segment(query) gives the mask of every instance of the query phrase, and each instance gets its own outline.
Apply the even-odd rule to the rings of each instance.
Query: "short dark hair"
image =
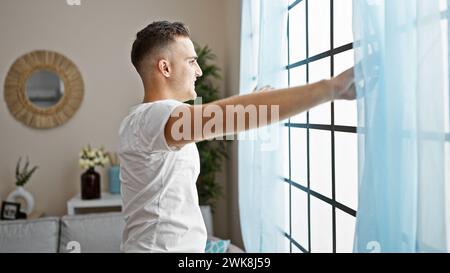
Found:
[[[189,37],[189,32],[188,28],[184,24],[180,22],[157,21],[150,24],[146,27],[137,33],[136,38],[133,44],[132,49],[131,56],[131,60],[134,66],[139,73],[140,69],[140,66],[143,59],[147,56],[151,54],[156,50],[166,46],[170,43],[175,41],[176,36]]]

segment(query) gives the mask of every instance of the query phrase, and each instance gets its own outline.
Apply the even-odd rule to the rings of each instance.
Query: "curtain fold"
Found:
[[[354,252],[447,252],[445,196],[446,171],[445,136],[445,105],[448,101],[445,95],[444,61],[448,57],[443,55],[441,21],[439,1],[431,0],[353,0],[353,22],[354,38],[357,42],[355,48],[355,74],[357,85],[358,107],[359,190],[357,219],[354,248]]]
[[[282,252],[285,240],[282,229],[284,210],[283,183],[279,175],[279,170],[282,163],[279,153],[281,143],[278,135],[280,131],[280,123],[247,132],[238,135],[238,149],[239,202],[241,229],[246,251],[251,252]],[[255,88],[270,85],[274,87],[287,87],[287,79],[285,66],[287,61],[287,39],[286,35],[287,23],[287,0],[274,1],[270,0],[242,0],[241,58],[240,77],[240,94],[252,92]]]

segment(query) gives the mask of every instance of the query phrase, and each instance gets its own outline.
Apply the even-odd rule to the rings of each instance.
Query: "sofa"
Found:
[[[120,212],[106,213],[87,214],[58,217],[47,217],[31,220],[0,221],[0,253],[20,253],[24,252],[41,253],[66,253],[77,252],[90,253],[94,252],[109,253],[115,253],[120,252],[121,237],[124,224],[123,216]],[[232,253],[239,253],[244,251],[231,243],[225,252]],[[215,237],[207,238],[213,242],[221,241]]]

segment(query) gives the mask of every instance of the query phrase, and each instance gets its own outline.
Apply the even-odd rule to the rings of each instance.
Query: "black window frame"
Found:
[[[309,112],[306,113],[306,123],[293,123],[290,119],[283,125],[288,128],[289,166],[289,178],[283,177],[283,181],[289,184],[289,231],[283,234],[290,242],[289,252],[293,251],[293,245],[303,252],[310,252],[311,248],[311,195],[332,206],[332,239],[333,253],[336,253],[336,208],[356,218],[356,210],[353,209],[341,203],[336,200],[335,171],[335,132],[356,133],[356,126],[347,126],[335,125],[334,118],[334,104],[332,101],[331,106],[331,122],[329,125],[323,124],[314,124],[309,122]],[[291,85],[291,79],[290,70],[302,66],[306,66],[306,82],[309,83],[309,64],[330,57],[330,75],[334,77],[334,56],[353,49],[353,42],[334,48],[334,0],[330,0],[330,50],[325,51],[310,57],[309,54],[309,25],[308,4],[309,0],[297,0],[288,6],[288,22],[287,26],[288,52],[288,64],[286,67],[288,74],[288,84]],[[331,182],[332,194],[331,198],[317,192],[310,188],[310,130],[323,130],[331,133]],[[290,63],[289,21],[290,15],[290,11],[301,2],[305,2],[305,17],[306,22],[305,26],[306,44],[306,59],[294,63]],[[291,138],[291,128],[301,128],[306,129],[307,143],[307,187],[303,186],[297,181],[292,181]],[[307,195],[308,246],[303,246],[292,237],[292,186],[308,194]]]

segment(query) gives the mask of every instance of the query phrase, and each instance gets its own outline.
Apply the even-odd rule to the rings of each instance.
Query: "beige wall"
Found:
[[[35,196],[37,209],[44,211],[48,215],[63,215],[66,211],[66,201],[79,191],[81,171],[76,163],[80,148],[89,143],[94,146],[104,145],[108,150],[116,150],[118,125],[130,106],[142,101],[142,85],[129,60],[130,46],[137,31],[154,20],[184,21],[190,27],[193,40],[201,44],[208,44],[218,56],[218,63],[223,69],[224,80],[222,84],[224,95],[233,95],[238,90],[239,64],[240,0],[81,0],[82,6],[68,6],[64,0],[2,0],[0,4],[0,77],[2,84],[10,66],[16,58],[25,53],[39,49],[52,50],[66,55],[78,66],[85,83],[85,98],[79,110],[71,120],[63,126],[48,130],[36,130],[24,126],[11,116],[3,99],[0,105],[0,199],[5,199],[8,193],[14,189],[14,167],[19,156],[29,156],[32,163],[41,166],[26,187]],[[238,220],[236,180],[235,147],[230,147],[231,164],[224,166],[224,172],[218,176],[226,191],[226,197],[219,203],[214,222],[217,236],[230,238],[240,246],[241,242]],[[103,179],[103,189],[107,190],[106,179]]]
[[[227,60],[225,67],[225,71],[226,96],[231,96],[239,93],[240,50],[241,6],[241,0],[226,0],[227,4],[225,8],[226,21],[226,37],[227,41],[225,51],[225,60]],[[230,158],[226,167],[227,180],[228,214],[228,233],[235,244],[243,247],[243,243],[241,234],[238,201],[238,175],[237,160],[238,156],[237,149],[237,142],[235,141],[229,146],[228,153]]]

